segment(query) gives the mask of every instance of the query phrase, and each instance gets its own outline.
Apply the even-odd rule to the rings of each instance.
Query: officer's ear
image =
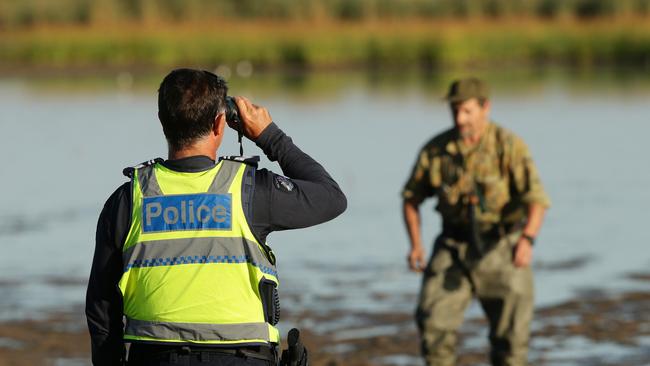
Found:
[[[215,118],[213,128],[213,134],[216,136],[222,136],[224,132],[225,127],[226,123],[225,114],[223,112],[218,114]]]

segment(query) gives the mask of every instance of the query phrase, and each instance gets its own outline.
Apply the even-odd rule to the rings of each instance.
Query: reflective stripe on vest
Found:
[[[124,338],[131,341],[214,344],[258,344],[279,343],[279,331],[265,320],[264,307],[259,287],[262,282],[278,283],[275,265],[253,234],[245,218],[242,189],[246,165],[224,159],[211,170],[195,173],[175,172],[159,164],[137,169],[133,179],[133,206],[131,224],[123,249],[124,272],[119,285],[123,295],[126,324]]]
[[[193,340],[197,343],[214,343],[215,339],[221,343],[238,343],[231,340],[245,339],[255,341],[250,343],[263,343],[268,342],[269,334],[269,325],[266,323],[257,323],[221,324],[217,325],[211,324],[185,323],[164,323],[129,319],[126,324],[125,333],[138,333],[141,340],[180,339]],[[258,339],[255,339],[261,335],[264,335]]]

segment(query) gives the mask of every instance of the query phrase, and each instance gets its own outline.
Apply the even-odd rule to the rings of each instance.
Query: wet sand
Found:
[[[616,365],[621,366],[650,365],[650,292],[632,292],[616,295],[610,295],[595,291],[586,293],[580,298],[537,310],[532,333],[530,360],[532,365]],[[420,365],[418,337],[410,314],[355,314],[365,320],[365,325],[335,334],[315,334],[304,331],[306,344],[313,350],[313,365]],[[467,319],[460,332],[459,365],[488,364],[487,349],[487,324],[483,318]],[[389,335],[372,335],[372,332],[383,330],[392,331]],[[617,353],[603,359],[598,354],[608,353],[611,348]],[[479,346],[469,346],[464,343],[483,343]]]
[[[634,291],[614,294],[595,290],[581,291],[575,299],[537,310],[533,326],[530,356],[531,365],[599,365],[638,366],[650,364],[650,291]],[[355,365],[421,365],[418,347],[418,336],[410,313],[384,313],[340,312],[321,313],[309,311],[288,313],[283,314],[286,323],[299,325],[304,342],[310,350],[310,363],[315,366]],[[42,320],[26,320],[0,323],[0,365],[89,365],[89,342],[82,307],[66,312],[54,313]],[[460,332],[459,365],[473,365],[488,364],[486,321],[480,317],[466,320]],[[642,285],[650,284],[650,273],[633,273],[628,278]]]
[[[82,308],[77,311],[68,313],[55,313],[42,320],[29,320],[0,323],[0,365],[4,366],[43,365],[55,365],[59,359],[89,360],[89,354],[90,344]],[[71,365],[90,364],[90,360],[85,363],[70,362]]]

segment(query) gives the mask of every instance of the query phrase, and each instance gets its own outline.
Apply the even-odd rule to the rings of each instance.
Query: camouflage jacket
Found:
[[[480,224],[515,223],[526,217],[528,205],[534,203],[549,207],[550,203],[528,149],[523,140],[511,132],[491,122],[478,144],[469,147],[464,144],[454,128],[435,136],[421,150],[410,177],[405,186],[402,193],[403,198],[419,203],[429,197],[435,196],[439,199],[435,210],[440,212],[445,223],[455,225],[468,225],[469,215],[468,209],[471,194],[478,197],[479,203],[475,205],[475,216]]]

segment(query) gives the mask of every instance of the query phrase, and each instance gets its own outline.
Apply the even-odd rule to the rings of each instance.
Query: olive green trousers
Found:
[[[469,249],[467,243],[441,237],[436,240],[431,258],[424,273],[421,291],[415,317],[420,332],[422,353],[427,365],[443,366],[455,365],[456,357],[457,330],[462,324],[465,311],[471,300],[476,297],[480,303],[489,323],[489,339],[491,346],[490,358],[493,365],[527,365],[527,356],[529,336],[529,327],[533,312],[533,279],[530,267],[518,268],[513,265],[513,249],[520,234],[516,232],[503,237],[482,258]]]

